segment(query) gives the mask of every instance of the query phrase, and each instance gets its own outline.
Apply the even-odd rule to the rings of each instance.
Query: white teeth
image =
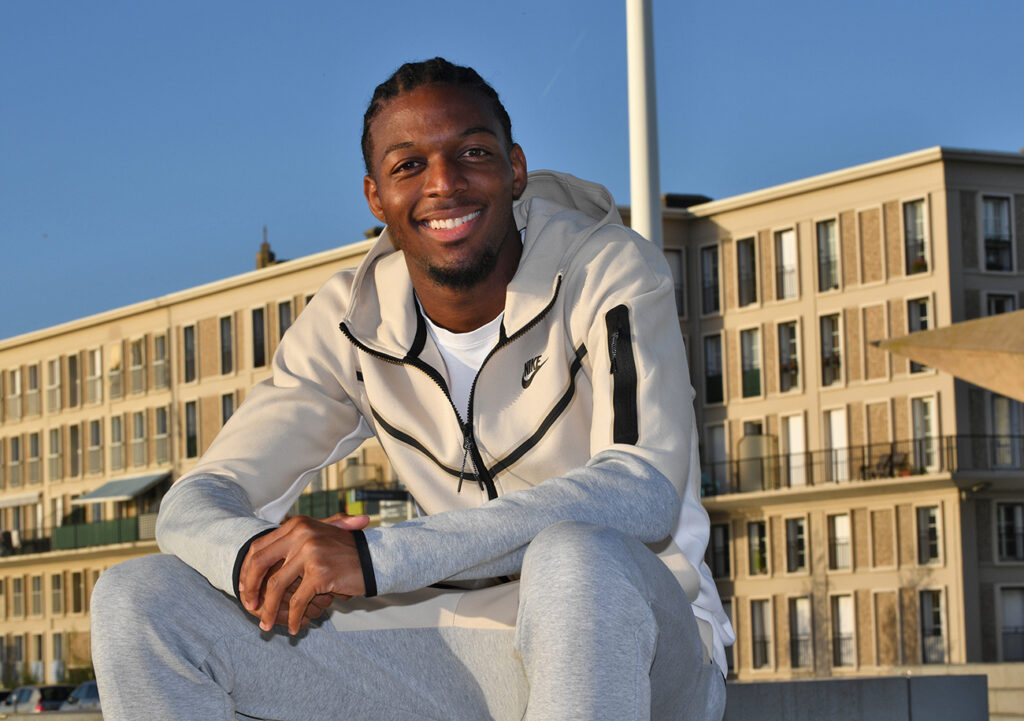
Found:
[[[476,218],[480,214],[479,210],[459,218],[451,219],[428,220],[426,223],[429,228],[436,230],[453,229]]]

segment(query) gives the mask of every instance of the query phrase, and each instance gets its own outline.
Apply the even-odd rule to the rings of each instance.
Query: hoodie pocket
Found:
[[[610,367],[613,389],[613,442],[634,445],[638,442],[637,388],[637,374],[632,342],[629,309],[623,304],[611,309],[606,315],[606,321]]]

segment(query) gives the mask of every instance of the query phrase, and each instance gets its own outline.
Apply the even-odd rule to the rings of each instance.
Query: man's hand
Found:
[[[347,599],[365,593],[362,570],[351,531],[364,529],[369,523],[368,517],[338,514],[323,521],[301,516],[291,518],[280,527],[254,541],[244,559],[239,579],[239,593],[243,606],[260,620],[260,627],[267,632],[276,624],[287,625],[290,634],[294,634],[323,612],[336,597]]]

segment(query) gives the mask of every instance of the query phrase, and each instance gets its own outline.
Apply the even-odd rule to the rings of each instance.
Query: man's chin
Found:
[[[488,278],[496,266],[498,256],[492,252],[487,252],[472,263],[442,267],[438,266],[431,266],[427,269],[430,277],[436,285],[453,290],[466,290],[474,287]]]

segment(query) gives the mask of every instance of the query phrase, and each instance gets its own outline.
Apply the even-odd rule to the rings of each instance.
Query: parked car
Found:
[[[82,683],[72,691],[71,695],[63,703],[60,707],[60,711],[78,711],[91,710],[100,711],[101,707],[97,684],[96,680],[90,680]]]
[[[0,705],[0,714],[11,713],[35,713],[58,710],[63,702],[67,699],[75,687],[70,685],[37,685],[17,687]]]

